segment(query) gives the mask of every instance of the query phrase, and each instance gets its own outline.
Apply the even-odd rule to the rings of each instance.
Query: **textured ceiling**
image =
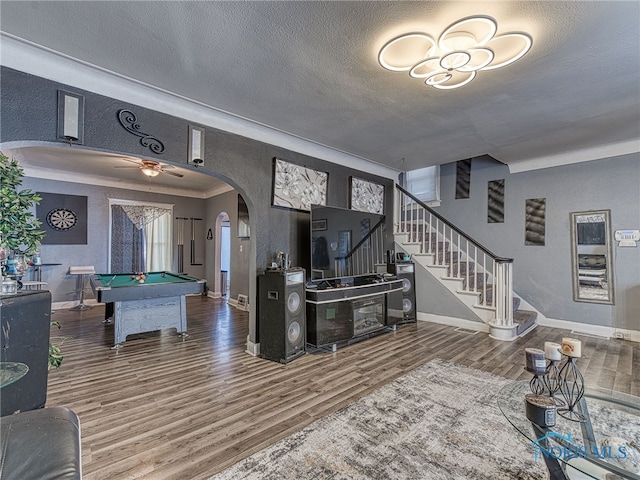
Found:
[[[398,170],[408,170],[487,154],[510,165],[548,157],[560,158],[572,152],[620,143],[640,146],[640,1],[549,1],[449,2],[359,1],[303,2],[147,1],[129,2],[1,1],[1,31],[115,73],[312,142]],[[404,32],[423,31],[437,35],[453,21],[472,14],[490,15],[498,21],[498,32],[527,31],[533,36],[533,48],[524,58],[502,69],[479,73],[474,81],[460,89],[445,91],[433,89],[407,75],[382,69],[377,62],[377,52],[386,41]]]

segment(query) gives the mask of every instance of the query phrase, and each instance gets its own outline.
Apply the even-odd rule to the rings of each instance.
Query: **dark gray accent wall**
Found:
[[[611,209],[612,232],[619,229],[638,229],[640,225],[640,154],[623,156],[514,174],[510,174],[507,166],[487,157],[474,158],[472,163],[470,199],[455,199],[455,163],[441,165],[441,205],[436,210],[496,254],[514,259],[514,290],[548,318],[619,328],[640,330],[640,247],[621,248],[614,244],[613,254],[615,305],[603,305],[573,301],[569,213],[575,211]],[[532,198],[546,198],[546,229],[544,246],[525,246],[525,212],[526,200]],[[497,178],[505,178],[504,223],[487,223],[487,182]]]
[[[56,101],[59,88],[85,96],[84,148],[156,159],[162,162],[192,169],[187,163],[188,119],[182,119],[44,79],[2,66],[0,71],[1,77],[0,147],[20,147],[35,143],[61,143],[56,137]],[[272,158],[279,157],[293,163],[329,173],[327,200],[328,205],[348,208],[349,176],[354,175],[386,186],[385,213],[392,213],[393,197],[391,180],[212,128],[206,127],[205,164],[198,171],[212,175],[228,183],[244,196],[249,210],[251,232],[249,266],[250,299],[254,298],[257,269],[267,267],[276,251],[288,251],[293,264],[302,264],[307,261],[309,236],[309,214],[271,207]],[[123,128],[116,116],[121,108],[135,112],[141,131],[151,134],[163,142],[165,150],[157,156],[140,143],[140,139]],[[255,339],[255,309],[250,313],[250,338]],[[390,228],[388,242],[390,247],[393,241]]]

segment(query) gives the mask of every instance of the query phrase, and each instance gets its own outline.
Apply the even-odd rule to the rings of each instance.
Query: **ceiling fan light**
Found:
[[[154,177],[158,175],[159,175],[160,172],[159,171],[149,167],[144,167],[140,169],[146,176],[150,177]]]

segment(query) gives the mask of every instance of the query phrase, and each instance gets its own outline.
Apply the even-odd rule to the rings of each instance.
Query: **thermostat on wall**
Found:
[[[617,230],[614,234],[614,239],[619,242],[617,246],[624,247],[630,246],[636,247],[636,242],[640,240],[640,230]]]

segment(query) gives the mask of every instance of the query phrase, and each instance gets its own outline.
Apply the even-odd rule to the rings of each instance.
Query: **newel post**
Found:
[[[501,258],[495,258],[495,273],[494,277],[495,283],[495,297],[496,317],[494,321],[490,323],[490,335],[494,338],[502,340],[512,340],[516,338],[517,334],[517,326],[513,321],[513,279],[512,275],[513,269],[513,259]]]

